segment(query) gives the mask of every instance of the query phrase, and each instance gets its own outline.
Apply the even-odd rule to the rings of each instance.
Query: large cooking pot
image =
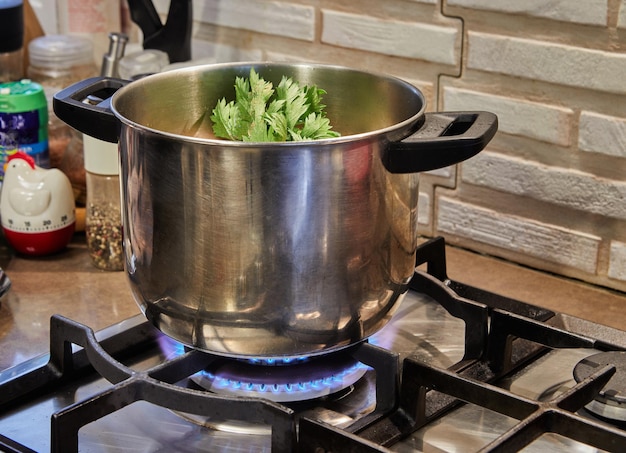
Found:
[[[413,274],[417,241],[418,172],[451,165],[479,153],[497,131],[497,118],[488,112],[425,113],[425,100],[417,88],[399,79],[341,67],[306,64],[239,63],[197,66],[156,74],[130,83],[112,79],[88,79],[62,91],[53,98],[56,116],[84,133],[119,144],[124,233],[125,268],[137,303],[150,321],[164,333],[188,345],[222,355],[240,357],[295,357],[338,349],[363,340],[383,327],[392,315]],[[247,143],[214,139],[208,117],[219,98],[234,98],[234,76],[248,77],[251,67],[276,86],[283,75],[325,89],[328,118],[342,137],[309,142]],[[87,97],[105,99],[94,106],[84,101]]]

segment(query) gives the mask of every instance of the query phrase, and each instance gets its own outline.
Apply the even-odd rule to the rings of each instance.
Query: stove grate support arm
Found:
[[[411,359],[406,359],[404,365],[403,381],[409,379],[411,387],[416,386],[421,389],[418,395],[425,400],[428,393],[435,392],[458,399],[458,401],[477,405],[519,420],[519,423],[481,450],[481,452],[501,452],[518,451],[531,443],[545,433],[555,433],[602,450],[613,451],[626,451],[626,433],[608,425],[584,418],[574,412],[590,402],[615,373],[615,366],[608,366],[598,371],[555,399],[545,402],[541,402],[528,399],[498,387],[466,377],[449,370],[434,368]],[[427,421],[426,402],[412,402],[406,413],[410,413],[411,407],[418,408],[419,412],[413,415],[416,425],[423,424]]]

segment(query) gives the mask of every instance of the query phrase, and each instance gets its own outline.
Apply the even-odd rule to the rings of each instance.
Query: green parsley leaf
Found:
[[[237,140],[240,135],[238,131],[241,122],[240,111],[235,105],[233,101],[226,103],[225,99],[221,99],[218,103],[213,111],[211,118],[214,123],[214,132],[216,136]]]
[[[283,77],[275,89],[271,82],[267,82],[251,68],[249,78],[236,77],[234,86],[235,90],[235,100],[227,103],[223,97],[213,109],[211,117],[214,133],[217,137],[248,142],[287,141],[313,140],[341,136],[338,132],[333,131],[324,111],[325,106],[321,101],[325,91],[315,86],[303,86],[287,77]]]

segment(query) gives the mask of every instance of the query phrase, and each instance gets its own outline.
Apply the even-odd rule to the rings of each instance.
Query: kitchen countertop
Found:
[[[99,270],[92,265],[87,252],[84,234],[76,234],[73,241],[65,251],[49,257],[11,257],[0,263],[12,282],[12,287],[0,302],[0,371],[48,351],[49,319],[54,314],[60,314],[98,330],[140,313],[134,301],[124,272],[111,272]],[[449,246],[446,254],[449,278],[523,301],[617,328],[626,329],[626,294],[547,274],[495,258]]]
[[[60,314],[98,330],[140,313],[139,309],[132,298],[131,291],[124,272],[113,272],[100,270],[93,266],[87,251],[84,233],[77,233],[67,249],[57,254],[44,257],[13,257],[3,268],[13,284],[10,289],[0,302],[0,370],[10,367],[33,357],[49,351],[49,319],[54,314]]]

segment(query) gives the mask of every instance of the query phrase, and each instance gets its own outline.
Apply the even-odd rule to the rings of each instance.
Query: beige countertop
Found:
[[[531,269],[503,260],[448,246],[446,253],[448,277],[455,280],[515,299],[555,311],[560,312],[626,331],[626,294],[621,292]]]
[[[4,269],[12,283],[11,290],[0,300],[0,370],[14,365],[32,357],[49,352],[49,319],[54,314],[60,314],[98,330],[137,314],[141,312],[134,301],[124,272],[110,272],[97,269],[92,264],[87,252],[84,234],[76,234],[73,241],[67,249],[61,253],[45,257],[13,257]]]
[[[87,253],[84,235],[77,234],[67,250],[53,256],[37,258],[14,257],[2,265],[12,282],[12,287],[0,302],[0,371],[35,356],[48,352],[49,319],[54,314],[60,314],[98,330],[140,313],[132,297],[125,273],[98,270],[93,266]],[[626,330],[626,294],[612,291],[522,267],[508,262],[451,247],[447,248],[448,276],[456,280],[530,303]]]

